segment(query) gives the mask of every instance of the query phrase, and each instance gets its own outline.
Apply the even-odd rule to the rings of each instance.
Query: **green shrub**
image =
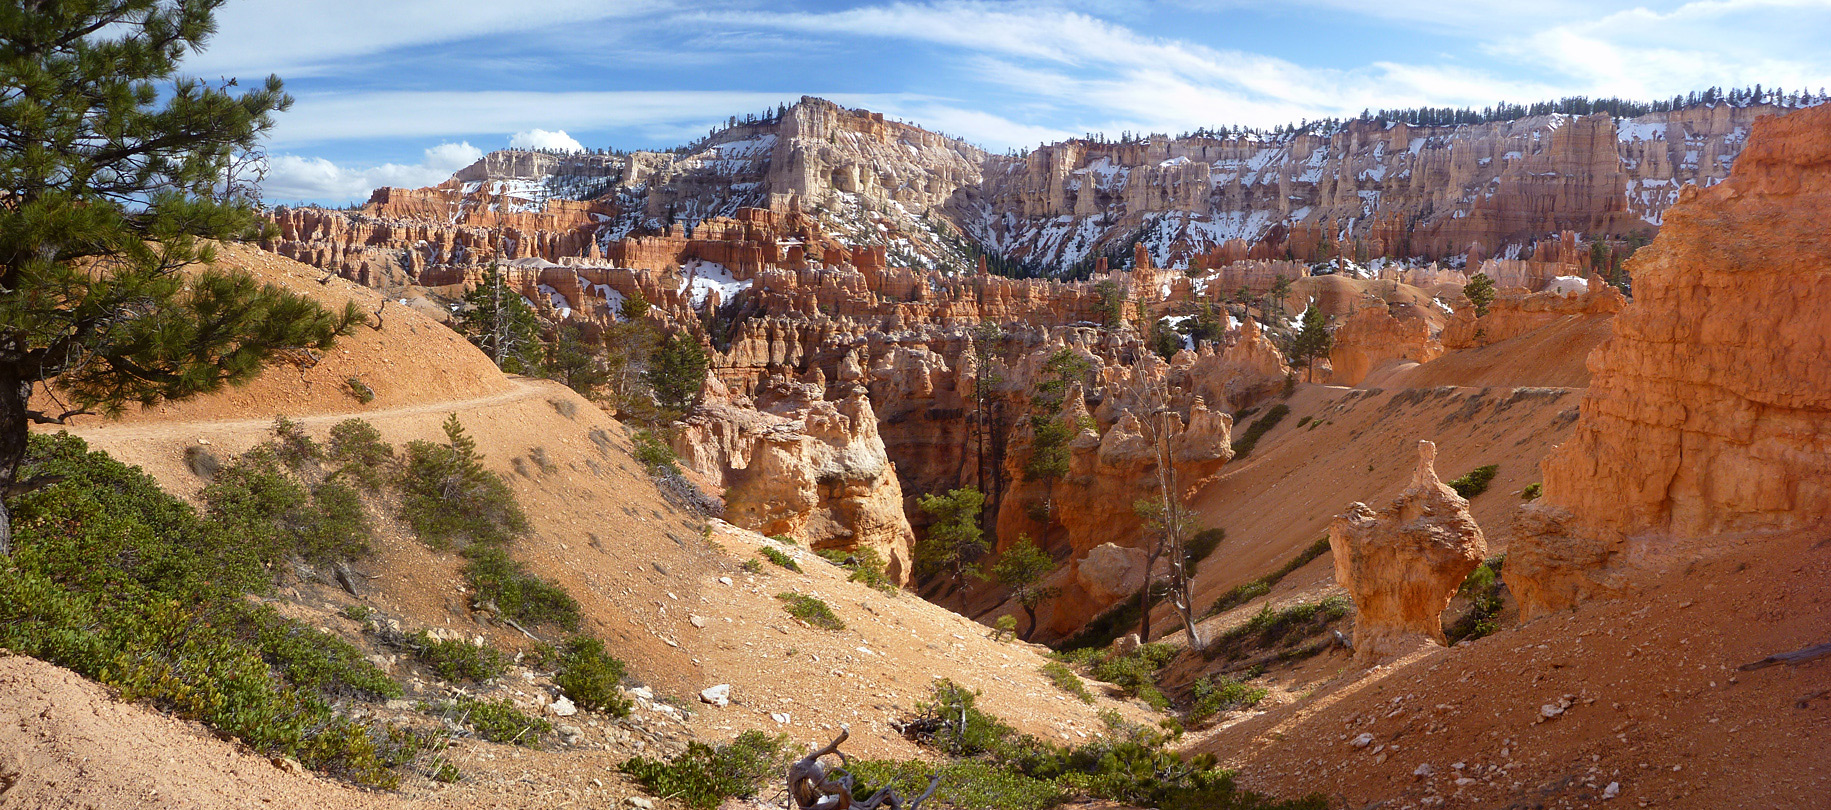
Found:
[[[357,604],[353,604],[344,606],[338,613],[349,620],[360,622],[366,622],[374,613],[373,609],[365,605]]]
[[[407,644],[417,659],[428,666],[441,678],[448,681],[469,682],[483,682],[500,676],[507,670],[503,655],[487,645],[479,646],[466,641],[435,639],[424,629],[407,637]]]
[[[968,759],[937,764],[920,761],[863,760],[852,762],[848,770],[858,779],[854,795],[861,800],[880,788],[889,787],[906,801],[927,791],[932,775],[941,777],[934,796],[923,805],[994,810],[1041,810],[1059,805],[1068,797],[1068,792],[1056,780],[1035,778],[993,763]]]
[[[1268,694],[1265,688],[1253,687],[1227,676],[1217,678],[1204,677],[1195,681],[1192,687],[1193,704],[1186,715],[1191,726],[1201,724],[1221,711],[1242,708],[1248,708],[1260,702]]]
[[[1449,482],[1448,486],[1465,499],[1471,499],[1485,492],[1498,470],[1498,465],[1483,465]]]
[[[1232,445],[1236,459],[1243,458],[1251,453],[1260,439],[1280,422],[1291,411],[1287,405],[1281,403],[1274,406],[1248,428]]]
[[[233,620],[222,623],[242,639],[251,641],[261,652],[263,659],[289,684],[327,696],[375,700],[402,696],[402,686],[368,661],[362,650],[342,639],[280,616],[271,606],[232,602],[224,605],[224,613]]]
[[[645,429],[637,429],[630,434],[634,457],[651,475],[678,474],[677,456],[665,438],[652,431]]]
[[[1062,663],[1053,661],[1044,664],[1041,668],[1041,672],[1050,678],[1056,687],[1080,700],[1084,703],[1090,704],[1094,703],[1094,696],[1086,689],[1085,685],[1075,673]]]
[[[561,586],[528,573],[524,565],[499,548],[473,546],[465,551],[468,561],[464,569],[464,574],[480,606],[493,603],[506,617],[525,624],[549,623],[567,630],[576,630],[580,621],[580,605]]]
[[[760,561],[754,558],[745,561],[740,567],[744,572],[752,574],[760,574],[762,571],[762,566]]]
[[[768,546],[761,546],[758,551],[764,558],[781,567],[797,573],[802,573],[803,570],[794,559],[784,552]]]
[[[427,544],[443,549],[459,538],[481,544],[504,544],[528,529],[528,522],[505,482],[498,475],[483,468],[474,441],[466,434],[454,413],[443,425],[449,443],[444,445],[417,440],[407,445],[405,465],[397,480],[401,493],[401,516]]]
[[[882,592],[894,594],[898,591],[897,586],[888,578],[885,561],[875,548],[861,547],[853,551],[851,568],[852,574],[848,577],[849,581],[857,582]]]
[[[768,535],[768,538],[780,544],[791,546],[797,545],[797,541],[792,536],[785,534],[775,534],[773,535]]]
[[[1499,555],[1485,561],[1471,572],[1459,587],[1458,594],[1469,600],[1470,610],[1444,630],[1446,639],[1452,644],[1484,637],[1499,630],[1499,616],[1503,609],[1505,587],[1500,577],[1506,555]]]
[[[633,707],[631,701],[617,688],[625,675],[624,663],[607,653],[602,642],[592,637],[577,637],[570,641],[560,658],[559,667],[552,681],[573,701],[582,708],[604,712],[619,717],[627,717]]]
[[[782,600],[788,613],[814,627],[830,630],[843,630],[845,625],[824,601],[812,596],[790,592],[785,592],[777,595],[778,599]]]
[[[345,383],[352,397],[362,404],[367,404],[373,401],[376,395],[373,389],[358,377],[352,376],[346,379]]]
[[[509,700],[488,701],[461,695],[455,700],[420,706],[422,710],[472,728],[484,739],[492,742],[509,743],[530,747],[539,747],[542,735],[552,733],[552,725],[546,720],[523,713]]]
[[[1255,650],[1290,645],[1323,632],[1333,622],[1351,613],[1351,602],[1337,595],[1315,603],[1302,603],[1275,610],[1268,604],[1248,621],[1225,632],[1212,641],[1205,653],[1209,658],[1223,657],[1236,658]]]
[[[711,810],[728,798],[752,796],[761,780],[772,777],[780,778],[787,764],[787,735],[771,737],[757,730],[744,731],[729,743],[713,746],[697,741],[689,743],[684,752],[668,761],[633,756],[619,768],[653,795],[668,797],[696,810]]]
[[[1013,728],[997,718],[978,709],[975,704],[979,693],[944,678],[931,684],[929,701],[918,702],[915,717],[904,726],[904,735],[952,756],[968,757],[993,751],[1017,733]]]
[[[283,416],[277,416],[271,430],[274,437],[269,445],[280,462],[289,468],[300,469],[315,463],[323,458],[323,448],[305,432],[300,424]]]
[[[1214,527],[1201,530],[1191,536],[1185,548],[1185,567],[1187,576],[1191,578],[1195,576],[1201,562],[1211,555],[1225,539],[1225,528]]]
[[[333,710],[333,698],[392,696],[400,689],[343,642],[243,601],[243,593],[271,588],[272,548],[250,543],[239,528],[166,494],[145,473],[90,450],[79,438],[31,435],[20,477],[58,476],[61,482],[10,499],[15,553],[0,569],[0,646],[61,665],[118,690],[124,700],[144,701],[176,716],[200,721],[268,756],[293,756],[308,767],[369,786],[391,788],[399,782],[393,768],[412,755],[412,737],[388,726],[354,720]]]
[[[1235,587],[1217,599],[1204,614],[1204,618],[1226,611],[1269,593],[1274,586],[1286,576],[1308,564],[1330,550],[1329,538],[1325,536],[1315,541],[1301,553],[1272,573]]]
[[[379,431],[365,420],[353,418],[340,422],[331,429],[326,457],[338,467],[332,474],[332,478],[347,478],[354,481],[366,491],[375,493],[387,482],[389,469],[395,460],[394,447],[382,441]]]
[[[1111,655],[1095,663],[1090,674],[1096,679],[1113,684],[1128,696],[1140,698],[1159,711],[1169,709],[1170,702],[1157,685],[1155,675],[1157,671],[1174,659],[1180,648],[1164,643],[1141,644],[1136,650],[1124,655]]]
[[[1521,492],[1521,498],[1528,501],[1535,500],[1542,496],[1542,483],[1535,482],[1524,487]]]
[[[815,550],[816,554],[830,563],[837,566],[843,567],[847,566],[851,556],[848,552],[842,549],[828,548]]]

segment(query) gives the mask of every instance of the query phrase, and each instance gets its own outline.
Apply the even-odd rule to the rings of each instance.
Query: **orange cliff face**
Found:
[[[1831,106],[1758,120],[1731,180],[1708,190],[1687,189],[1682,203],[1669,211],[1659,239],[1631,262],[1636,298],[1613,322],[1614,336],[1590,356],[1593,379],[1574,437],[1543,463],[1545,498],[1521,511],[1504,576],[1530,618],[1586,598],[1616,594],[1631,586],[1639,570],[1712,543],[1831,524],[1831,233],[1823,225],[1831,206]]]

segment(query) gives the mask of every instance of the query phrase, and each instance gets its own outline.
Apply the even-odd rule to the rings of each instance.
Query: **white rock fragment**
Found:
[[[1373,742],[1374,736],[1370,733],[1364,732],[1353,739],[1350,744],[1356,748],[1365,748]]]
[[[699,696],[702,702],[719,707],[729,706],[729,699],[731,688],[730,684],[718,684],[702,690]]]
[[[547,707],[549,712],[557,716],[563,717],[572,716],[577,713],[577,709],[574,703],[563,694]]]

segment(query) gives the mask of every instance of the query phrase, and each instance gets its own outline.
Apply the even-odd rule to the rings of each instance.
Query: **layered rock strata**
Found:
[[[902,487],[878,433],[877,419],[862,389],[838,401],[826,400],[820,387],[777,378],[772,379],[758,401],[731,395],[713,379],[703,405],[681,424],[672,444],[683,465],[723,491],[726,520],[771,535],[787,535],[815,549],[874,549],[884,559],[888,576],[899,585],[907,581],[911,569],[914,534],[904,514]]]
[[[1377,511],[1362,503],[1354,503],[1331,524],[1329,535],[1337,583],[1348,589],[1356,608],[1354,647],[1357,662],[1374,664],[1406,651],[1420,639],[1442,645],[1445,641],[1440,618],[1466,576],[1482,563],[1487,551],[1484,535],[1468,511],[1468,502],[1439,480],[1434,469],[1436,446],[1427,440],[1419,443],[1419,463],[1411,483],[1391,504]]]
[[[1573,437],[1542,464],[1545,497],[1520,513],[1504,576],[1527,618],[1628,589],[1647,569],[1694,557],[1711,544],[1831,524],[1831,294],[1831,233],[1823,225],[1831,206],[1831,108],[1820,107],[1759,121],[1729,181],[1708,190],[1687,189],[1682,203],[1668,211],[1659,238],[1630,262],[1636,297],[1613,321],[1613,337],[1590,356],[1592,382]]]

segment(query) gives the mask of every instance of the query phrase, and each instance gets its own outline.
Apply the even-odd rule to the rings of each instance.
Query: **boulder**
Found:
[[[1337,582],[1349,590],[1356,608],[1354,647],[1357,662],[1374,663],[1392,658],[1419,640],[1444,644],[1441,616],[1464,579],[1482,562],[1488,549],[1482,531],[1468,512],[1468,502],[1439,480],[1434,470],[1435,444],[1426,440],[1419,443],[1419,463],[1410,486],[1385,508],[1377,511],[1362,503],[1354,503],[1332,523],[1329,534]]]

